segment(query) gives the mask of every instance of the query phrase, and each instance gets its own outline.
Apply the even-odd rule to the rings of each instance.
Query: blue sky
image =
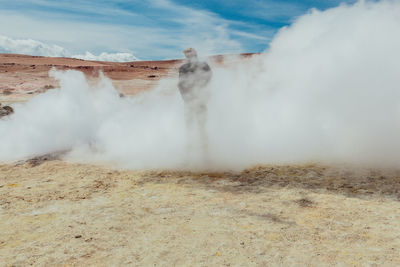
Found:
[[[199,52],[204,55],[249,52],[261,52],[265,50],[278,29],[289,24],[299,16],[306,13],[313,8],[324,10],[342,3],[353,4],[356,0],[307,0],[303,1],[287,0],[280,1],[266,0],[227,1],[207,0],[200,1],[180,0],[116,0],[112,1],[94,0],[0,0],[0,35],[5,36],[14,40],[31,39],[46,45],[56,45],[65,49],[65,54],[83,54],[88,51],[94,54],[123,52],[132,54],[141,59],[159,59],[182,58],[181,50],[189,46],[198,48]],[[10,47],[2,49],[0,44],[0,52],[14,52]]]

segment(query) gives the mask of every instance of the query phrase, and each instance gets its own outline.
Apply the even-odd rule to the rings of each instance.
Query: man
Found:
[[[188,149],[190,153],[196,143],[196,138],[195,140],[196,132],[199,139],[199,144],[203,154],[203,158],[207,156],[207,140],[206,127],[205,129],[207,118],[207,103],[209,96],[209,91],[207,86],[211,79],[212,75],[211,69],[207,63],[199,61],[196,52],[193,48],[189,48],[183,51],[187,61],[179,69],[179,81],[178,86],[185,105],[185,121],[188,133]],[[195,131],[196,127],[198,131]]]

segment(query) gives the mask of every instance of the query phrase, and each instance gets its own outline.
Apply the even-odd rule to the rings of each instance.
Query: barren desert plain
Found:
[[[361,166],[308,164],[250,166],[242,171],[124,170],[113,167],[69,162],[56,155],[40,155],[34,158],[15,162],[0,163],[0,266],[301,266],[400,266],[400,169],[379,169]],[[88,61],[65,58],[51,58],[6,54],[0,54],[0,103],[7,105],[29,101],[32,97],[58,87],[57,82],[47,74],[51,68],[81,70],[89,79],[96,76],[101,69],[118,91],[128,97],[152,88],[162,78],[176,76],[180,60],[119,63]],[[224,64],[223,58],[217,57],[213,64]]]

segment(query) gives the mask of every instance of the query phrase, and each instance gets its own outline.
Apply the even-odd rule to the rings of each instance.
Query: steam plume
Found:
[[[400,34],[400,3],[396,1],[380,1],[343,5],[322,12],[315,10],[301,17],[290,26],[281,29],[272,42],[268,51],[241,64],[227,68],[213,67],[213,80],[209,86],[211,91],[208,126],[210,161],[214,167],[229,168],[243,168],[256,163],[299,162],[309,161],[362,163],[383,166],[397,166],[400,162]],[[131,99],[119,98],[110,81],[106,77],[96,86],[90,87],[81,73],[73,71],[56,71],[52,73],[61,81],[61,89],[47,92],[36,97],[27,103],[15,106],[16,113],[0,123],[0,160],[14,160],[57,150],[72,149],[67,158],[80,161],[95,162],[112,162],[127,168],[169,168],[184,167],[186,137],[183,122],[183,104],[176,86],[177,79],[163,79],[156,88]]]

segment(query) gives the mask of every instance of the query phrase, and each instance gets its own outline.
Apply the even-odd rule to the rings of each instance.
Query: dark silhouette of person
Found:
[[[200,147],[205,158],[207,157],[208,143],[206,130],[207,114],[207,104],[209,97],[209,90],[207,86],[211,79],[212,73],[210,66],[205,62],[199,61],[195,49],[189,48],[183,51],[187,60],[185,62],[179,69],[179,80],[178,87],[184,102],[184,114],[187,132],[188,141],[187,148],[189,153],[194,151],[193,149],[197,144],[198,139]]]

